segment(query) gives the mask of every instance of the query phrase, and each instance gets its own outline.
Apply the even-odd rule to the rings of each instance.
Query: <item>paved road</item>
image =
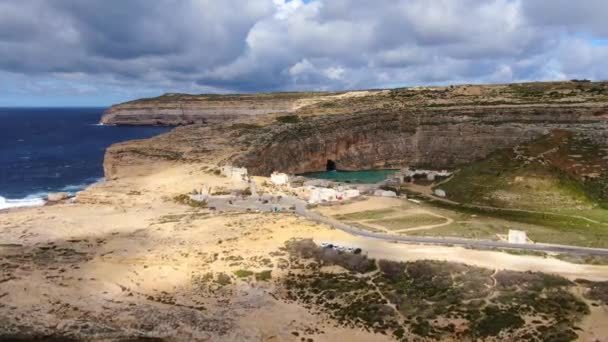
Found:
[[[477,248],[504,248],[535,251],[593,255],[608,256],[608,249],[537,243],[525,244],[514,244],[501,241],[478,240],[450,237],[431,237],[396,235],[377,233],[356,228],[344,223],[324,216],[316,212],[307,210],[305,201],[293,197],[285,196],[278,198],[270,196],[260,198],[250,197],[243,199],[224,197],[213,197],[208,199],[209,206],[221,211],[244,211],[248,210],[269,212],[276,207],[286,208],[295,207],[295,213],[307,219],[328,225],[353,235],[399,243],[416,243],[442,245],[453,245]]]
[[[460,238],[442,237],[432,237],[393,235],[371,232],[353,227],[346,224],[323,216],[317,213],[309,211],[300,212],[295,211],[300,215],[306,218],[320,223],[324,223],[346,232],[354,235],[394,242],[431,244],[440,245],[456,245],[476,248],[505,248],[536,251],[552,252],[574,254],[579,254],[608,256],[608,249],[580,247],[576,246],[534,243],[532,244],[514,244],[500,241],[484,240],[477,240]]]

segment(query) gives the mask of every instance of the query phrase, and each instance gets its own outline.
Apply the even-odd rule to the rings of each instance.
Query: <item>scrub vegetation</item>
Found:
[[[490,337],[505,340],[534,341],[571,341],[577,339],[577,326],[590,311],[584,299],[577,296],[573,290],[577,286],[586,289],[586,297],[595,300],[604,300],[605,284],[580,280],[577,284],[558,276],[531,272],[495,271],[457,263],[433,261],[398,262],[383,260],[372,260],[363,255],[344,253],[318,247],[310,240],[291,240],[286,246],[290,259],[291,270],[283,281],[286,299],[302,303],[311,310],[326,314],[340,325],[391,335],[400,340],[409,340],[421,337],[435,339],[482,339]],[[326,271],[326,266],[338,266],[343,271]]]

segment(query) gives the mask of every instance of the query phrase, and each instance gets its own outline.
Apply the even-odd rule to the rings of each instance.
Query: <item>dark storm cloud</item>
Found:
[[[118,1],[96,0],[0,0],[0,72],[17,75],[7,87],[29,87],[35,89],[54,91],[56,83],[71,84],[73,89],[85,89],[89,92],[129,92],[132,88],[173,91],[263,91],[268,90],[360,88],[433,83],[480,82],[503,82],[540,79],[586,78],[608,78],[608,68],[601,67],[608,54],[607,47],[594,41],[608,38],[608,22],[602,16],[608,12],[608,3],[602,0],[577,1],[467,0],[386,0],[382,1],[342,0],[285,1],[281,0],[130,0]]]

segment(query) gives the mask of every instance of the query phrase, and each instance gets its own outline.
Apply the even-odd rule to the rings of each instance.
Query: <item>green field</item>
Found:
[[[559,213],[538,213],[521,211],[510,209],[491,209],[452,204],[438,201],[433,201],[428,203],[439,208],[476,216],[476,220],[488,221],[499,220],[507,225],[508,229],[522,229],[526,231],[529,238],[536,242],[575,245],[590,247],[603,247],[608,248],[608,224],[602,222],[596,223],[587,221],[582,217],[575,217]],[[505,234],[505,229],[500,229],[497,233]],[[601,216],[596,210],[594,214],[596,218]],[[428,233],[437,234],[434,229]],[[479,233],[486,231],[486,229],[479,229]],[[455,236],[459,236],[457,231],[453,231]],[[469,229],[469,234],[473,232]]]
[[[425,226],[442,224],[448,221],[446,219],[428,214],[413,214],[409,215],[386,219],[370,221],[368,222],[372,224],[381,226],[391,231],[418,227]]]
[[[351,213],[340,215],[335,215],[334,218],[345,221],[352,221],[371,220],[375,220],[382,219],[387,216],[394,214],[399,211],[394,208],[385,208],[387,209],[382,209],[363,211]]]

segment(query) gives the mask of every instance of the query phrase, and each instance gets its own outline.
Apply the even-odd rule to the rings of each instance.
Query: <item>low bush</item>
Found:
[[[271,273],[273,272],[270,270],[264,270],[264,271],[256,273],[255,275],[255,279],[259,281],[267,281],[271,279],[272,277]]]
[[[178,195],[173,198],[174,202],[181,204],[190,206],[196,208],[206,208],[208,204],[207,201],[196,201],[192,199],[189,195],[185,194],[180,194],[182,195]]]
[[[252,276],[254,273],[254,272],[247,270],[240,269],[240,270],[235,271],[234,274],[239,278],[244,278]]]
[[[276,118],[277,121],[281,123],[291,124],[300,122],[301,120],[301,118],[299,116],[295,115],[287,115],[285,116],[280,116]]]

